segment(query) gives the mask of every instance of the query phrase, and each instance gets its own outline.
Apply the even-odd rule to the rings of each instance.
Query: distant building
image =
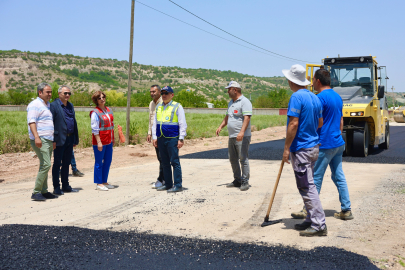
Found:
[[[210,108],[214,108],[214,104],[212,103],[206,102],[206,103],[209,109]]]

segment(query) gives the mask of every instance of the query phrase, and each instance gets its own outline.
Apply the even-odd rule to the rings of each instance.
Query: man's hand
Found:
[[[184,145],[184,141],[180,140],[179,139],[177,148],[179,149]]]
[[[290,164],[289,160],[290,152],[288,149],[285,149],[283,155],[283,161],[288,164]]]
[[[98,142],[97,145],[98,151],[102,152],[103,148],[103,146],[101,142]]]
[[[53,150],[55,150],[56,146],[56,142],[53,142]]]
[[[154,139],[153,142],[153,146],[156,148],[158,148],[157,139]]]
[[[147,135],[147,137],[146,141],[149,143],[151,143],[151,140],[152,136],[151,135]]]
[[[220,133],[222,129],[223,128],[219,127],[218,128],[216,131],[216,136],[219,136]]]
[[[242,141],[244,136],[244,132],[240,131],[236,138],[236,141]]]
[[[38,137],[36,137],[35,140],[35,145],[39,148],[43,147],[42,146],[42,142],[40,138]]]

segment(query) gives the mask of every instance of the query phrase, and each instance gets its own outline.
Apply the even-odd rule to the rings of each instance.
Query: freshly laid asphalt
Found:
[[[282,269],[378,269],[364,256],[334,247],[320,247],[306,251],[286,246],[269,246],[253,244],[206,240],[132,232],[116,232],[104,230],[93,230],[75,227],[38,226],[33,225],[1,225],[0,230],[0,269],[150,269]]]
[[[343,157],[343,161],[347,162],[368,163],[405,164],[405,126],[390,126],[390,145],[388,150],[382,150],[376,147],[372,150],[366,158],[362,157]],[[249,150],[249,159],[268,160],[281,160],[282,158],[284,146],[284,139],[278,140],[251,144]],[[180,158],[199,159],[228,159],[228,149],[226,148],[207,151],[184,155]]]

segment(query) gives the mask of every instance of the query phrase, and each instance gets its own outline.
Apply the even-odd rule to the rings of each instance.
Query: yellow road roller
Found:
[[[401,107],[396,110],[394,110],[394,118],[395,122],[401,123],[405,123],[405,106],[403,106]]]
[[[379,66],[375,58],[371,56],[359,56],[357,57],[347,57],[325,58],[322,65],[307,64],[307,76],[312,81],[314,72],[316,68],[324,68],[329,70],[331,74],[331,88],[340,95],[343,101],[343,115],[344,125],[342,135],[345,141],[345,155],[350,156],[366,157],[377,145],[382,149],[388,149],[390,135],[389,131],[388,110],[387,100],[385,96],[385,92],[387,85],[386,66]]]

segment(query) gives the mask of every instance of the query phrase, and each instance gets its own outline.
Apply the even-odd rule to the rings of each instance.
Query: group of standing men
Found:
[[[66,192],[78,192],[70,186],[68,177],[69,171],[69,166],[74,159],[73,152],[73,147],[79,143],[79,138],[77,124],[73,105],[68,101],[72,93],[69,87],[64,85],[58,89],[59,98],[56,98],[51,104],[52,90],[50,85],[46,83],[40,83],[37,88],[38,97],[29,104],[27,108],[27,118],[28,128],[31,145],[38,157],[40,162],[39,171],[37,175],[35,186],[31,199],[38,201],[57,198],[57,195],[62,195]],[[54,190],[53,194],[49,192],[47,183],[48,177],[48,172],[51,167],[51,163],[52,151],[54,154],[54,161],[52,169],[52,177]],[[72,173],[76,176],[84,176],[74,165]],[[62,186],[60,185],[59,176],[61,179]]]

